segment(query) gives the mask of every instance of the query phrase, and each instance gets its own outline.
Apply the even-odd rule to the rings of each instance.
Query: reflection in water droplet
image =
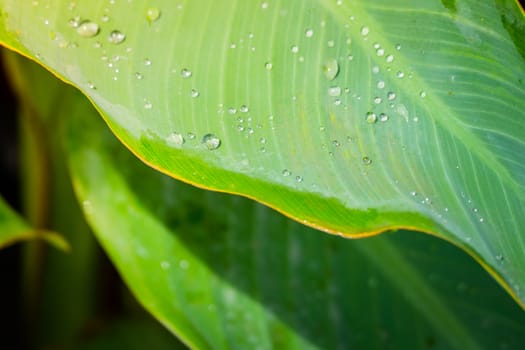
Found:
[[[289,170],[285,169],[282,171],[282,175],[286,177],[291,175],[291,172]]]
[[[299,183],[303,182],[303,178],[300,176],[296,176],[296,181]]]
[[[378,89],[383,89],[385,86],[385,82],[383,80],[379,80],[381,81],[378,81],[377,86]]]
[[[188,69],[187,68],[183,68],[180,72],[180,76],[183,78],[190,78],[192,76],[192,72]]]
[[[400,44],[396,44],[395,48],[397,49],[395,50],[399,50],[397,51],[401,50],[401,45]]]
[[[196,98],[199,97],[200,93],[195,89],[192,89],[191,92],[191,96],[192,98]]]
[[[384,122],[388,121],[389,118],[387,114],[383,113],[382,112],[379,116],[379,121]]]
[[[148,21],[150,23],[155,21],[159,19],[161,14],[161,11],[157,8],[148,8],[146,12],[146,17]]]
[[[333,86],[328,89],[328,92],[329,96],[336,97],[340,96],[341,94],[341,88],[338,86]]]
[[[136,72],[135,75],[136,79],[141,80],[143,79],[143,75],[139,72]]]
[[[377,115],[375,113],[371,112],[367,112],[366,117],[366,119],[367,123],[372,124],[376,122],[377,120]]]
[[[420,97],[422,98],[426,98],[427,95],[425,91],[421,91],[420,93]]]
[[[292,53],[297,53],[299,51],[299,47],[297,45],[293,45],[291,48]]]
[[[390,54],[386,56],[386,62],[389,63],[393,62],[394,60],[394,55]]]
[[[244,105],[242,105],[241,107],[240,105],[239,111],[243,113],[247,113],[249,110],[248,106]]]
[[[339,65],[336,59],[328,59],[323,66],[323,71],[325,75],[326,78],[330,81],[336,78],[339,72]]]
[[[74,28],[77,28],[80,24],[81,20],[79,16],[76,16],[68,20],[68,25]]]
[[[404,72],[400,71],[399,70],[396,74],[396,77],[401,79],[402,78],[405,76]]]
[[[307,29],[305,32],[305,36],[308,38],[312,37],[314,33],[313,29]]]
[[[272,70],[273,66],[274,65],[270,62],[266,62],[265,65],[266,70]]]
[[[372,161],[369,157],[366,156],[362,158],[362,161],[364,165],[369,165],[373,162]]]
[[[166,141],[167,143],[179,146],[184,144],[185,140],[183,134],[174,132],[172,133],[166,137]]]
[[[119,44],[123,42],[126,39],[126,35],[121,32],[117,30],[115,30],[111,32],[108,37],[108,41],[113,44]]]
[[[392,101],[396,99],[396,94],[394,92],[390,91],[389,93],[388,91],[387,97],[389,101]]]
[[[220,147],[221,143],[221,141],[216,135],[212,134],[208,134],[204,135],[202,140],[202,144],[204,144],[208,150],[214,150]]]
[[[360,32],[362,36],[367,36],[369,33],[369,28],[367,26],[363,26],[363,28],[362,26]]]
[[[100,29],[98,24],[94,22],[88,21],[82,21],[76,28],[77,33],[81,36],[84,37],[88,38],[96,36],[99,32]]]
[[[376,104],[380,104],[382,102],[382,98],[380,97],[375,97],[374,99],[374,103]]]

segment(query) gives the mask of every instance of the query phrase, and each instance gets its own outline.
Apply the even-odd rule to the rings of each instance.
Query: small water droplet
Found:
[[[196,138],[196,135],[193,133],[192,132],[188,132],[187,135],[188,139],[193,140]]]
[[[416,191],[412,191],[411,190],[410,195],[415,197],[416,195],[417,197],[417,192]]]
[[[387,55],[385,60],[386,60],[387,63],[390,63],[394,61],[394,55],[390,54],[388,55]]]
[[[181,133],[173,132],[166,137],[166,141],[167,143],[179,146],[183,145],[185,142],[184,136]]]
[[[88,81],[87,84],[90,89],[96,90],[96,87],[94,83],[90,81]]]
[[[296,181],[299,183],[303,182],[303,177],[301,176],[296,176]]]
[[[266,144],[267,141],[266,138],[262,137],[261,139],[260,137],[260,143],[262,144]]]
[[[80,25],[81,21],[80,17],[78,16],[76,16],[68,20],[68,25],[74,28],[76,28]]]
[[[325,76],[329,81],[334,80],[337,76],[339,72],[339,65],[336,59],[328,59],[323,66],[323,71],[325,75]]]
[[[310,28],[305,31],[305,36],[308,38],[312,37],[314,33],[313,29],[310,29]]]
[[[202,144],[204,144],[208,150],[214,150],[220,147],[221,143],[221,141],[216,135],[212,134],[207,134],[203,136],[202,140]]]
[[[335,42],[333,40],[329,40],[327,43],[327,45],[329,48],[333,48],[335,46]]]
[[[291,174],[291,172],[289,170],[285,169],[282,171],[282,175],[286,177],[290,176]]]
[[[379,116],[379,121],[384,122],[388,121],[389,117],[387,114],[383,113],[382,112]]]
[[[188,69],[187,68],[183,68],[180,72],[180,76],[183,78],[190,78],[192,76],[192,72]]]
[[[328,92],[329,96],[333,97],[337,97],[341,95],[341,88],[338,86],[333,86],[328,89]]]
[[[497,261],[502,262],[504,260],[504,256],[501,254],[497,254],[495,257]]]
[[[340,147],[340,142],[337,140],[333,140],[332,143],[334,147]]]
[[[426,98],[427,95],[425,91],[421,91],[420,93],[420,97],[422,98]]]
[[[151,66],[152,62],[150,59],[146,58],[145,60],[144,58],[144,65],[147,66]]]
[[[136,72],[135,75],[136,79],[141,80],[143,79],[143,75],[139,72]]]
[[[363,26],[363,28],[362,26],[360,32],[362,36],[367,36],[369,33],[369,28],[367,26]]]
[[[155,7],[151,7],[153,8],[148,8],[146,11],[146,17],[148,21],[149,22],[151,23],[159,19],[161,15],[161,11],[157,8]]]
[[[272,70],[273,66],[274,65],[270,62],[266,62],[265,65],[266,70]]]
[[[199,90],[193,89],[191,91],[191,96],[192,98],[196,98],[199,97],[200,93],[197,91]]]
[[[187,270],[189,268],[190,264],[189,262],[185,260],[181,260],[179,263],[179,267],[184,270]]]
[[[239,111],[243,113],[247,113],[249,110],[248,106],[244,105],[241,105],[239,109]]]
[[[373,66],[372,69],[372,73],[374,74],[378,74],[380,70],[378,66]]]
[[[377,86],[378,89],[383,89],[385,86],[385,82],[383,80],[379,80],[381,81],[378,81]]]
[[[81,36],[88,38],[96,36],[99,33],[100,29],[99,25],[97,23],[88,20],[81,22],[76,28],[77,33]]]
[[[396,74],[396,77],[400,79],[404,77],[405,76],[404,72],[400,71],[399,70]]]
[[[369,157],[365,156],[362,159],[363,164],[365,165],[369,165],[373,162],[372,161]]]
[[[391,91],[387,93],[387,97],[389,101],[392,101],[396,99],[396,93]]]
[[[350,55],[347,56],[348,61],[352,61],[354,58],[354,56],[350,54]]]
[[[121,32],[117,30],[115,30],[111,32],[108,37],[108,41],[113,44],[119,44],[123,42],[126,39],[126,35]]]
[[[162,269],[165,270],[169,269],[170,267],[170,263],[166,261],[162,261],[161,264],[160,263]]]
[[[267,9],[269,4],[267,3],[269,2],[263,1],[261,4],[261,8],[263,9]]]
[[[383,56],[384,56],[385,52],[386,51],[382,48],[378,48],[376,51],[376,55],[380,57]]]
[[[397,51],[401,50],[401,45],[400,44],[396,44],[395,46],[396,50],[399,50]]]
[[[293,53],[297,53],[299,51],[299,47],[297,45],[293,45],[292,47],[291,45],[291,52]]]
[[[148,110],[152,109],[153,106],[151,102],[147,102],[144,104],[144,108]]]
[[[377,119],[377,115],[375,113],[371,112],[367,112],[366,117],[366,119],[367,123],[371,124],[376,123]]]
[[[380,104],[382,102],[382,98],[380,97],[375,97],[374,99],[374,103],[376,104]]]

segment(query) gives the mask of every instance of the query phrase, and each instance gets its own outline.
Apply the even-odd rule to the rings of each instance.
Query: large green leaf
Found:
[[[225,0],[161,1],[93,1],[47,0],[28,1],[2,0],[1,42],[43,64],[65,80],[82,89],[96,105],[114,132],[126,145],[153,167],[199,186],[241,194],[259,200],[308,225],[344,235],[373,234],[389,228],[411,228],[438,235],[465,249],[485,266],[523,304],[525,283],[525,237],[521,230],[525,225],[525,117],[524,17],[516,2],[508,0],[485,1],[391,0],[363,1],[338,0],[240,1]]]
[[[481,268],[460,250],[441,240],[409,232],[402,232],[356,241],[321,234],[288,219],[261,205],[242,198],[204,191],[178,182],[145,166],[122,147],[80,97],[65,92],[62,97],[78,101],[73,109],[62,108],[56,112],[66,115],[70,122],[68,144],[73,181],[87,217],[102,244],[128,284],[147,309],[170,330],[178,335],[192,348],[237,349],[345,349],[449,349],[518,348],[525,340],[525,314]]]

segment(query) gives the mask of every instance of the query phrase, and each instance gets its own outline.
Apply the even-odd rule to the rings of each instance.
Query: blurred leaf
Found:
[[[79,103],[74,110],[66,110],[69,122],[68,150],[73,181],[84,210],[101,243],[136,296],[157,319],[193,349],[310,349],[314,348],[415,349],[449,349],[518,348],[525,340],[525,314],[475,262],[458,249],[443,241],[419,234],[404,232],[355,241],[322,234],[292,221],[261,205],[242,198],[200,190],[178,182],[145,166],[121,146],[87,105]]]
[[[70,247],[67,241],[60,235],[54,232],[33,229],[14,211],[9,206],[1,196],[0,199],[0,248],[3,248],[11,244],[21,241],[35,239],[42,239],[48,242],[55,247],[64,251],[69,251]]]

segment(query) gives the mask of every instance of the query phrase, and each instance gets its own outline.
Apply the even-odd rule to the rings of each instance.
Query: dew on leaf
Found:
[[[296,181],[299,183],[303,182],[303,180],[302,176],[296,176]]]
[[[249,110],[248,106],[245,105],[241,105],[239,109],[240,112],[243,113],[247,113]]]
[[[184,137],[181,133],[173,132],[166,137],[166,141],[167,143],[179,146],[184,144],[185,140]]]
[[[135,76],[137,80],[141,80],[143,79],[143,75],[139,72],[137,72],[136,71]]]
[[[161,15],[161,11],[157,8],[155,7],[151,7],[153,8],[148,8],[146,11],[146,17],[148,21],[149,22],[151,23],[159,19]]]
[[[305,32],[305,36],[308,38],[312,37],[314,33],[313,29],[307,29]]]
[[[340,96],[341,94],[341,88],[338,86],[333,86],[329,88],[328,91],[329,96],[336,97]]]
[[[369,34],[369,28],[367,26],[363,26],[360,31],[361,35],[365,37],[366,36]]]
[[[200,94],[198,90],[194,89],[192,89],[191,92],[191,96],[192,98],[196,98],[199,97]]]
[[[405,76],[404,72],[400,71],[399,70],[396,74],[396,77],[400,79],[404,77]]]
[[[366,117],[366,119],[367,123],[371,124],[376,123],[377,119],[377,115],[375,113],[371,112],[367,112]]]
[[[381,104],[382,100],[382,98],[380,97],[375,97],[374,99],[374,103],[377,104]]]
[[[74,28],[76,28],[80,26],[81,20],[79,16],[76,16],[68,20],[68,25]]]
[[[192,76],[192,72],[188,69],[187,68],[183,68],[180,72],[180,76],[183,78],[190,78]]]
[[[289,170],[285,169],[282,171],[282,175],[286,177],[290,176],[291,174],[291,172]]]
[[[121,32],[117,30],[115,30],[111,32],[108,37],[108,41],[113,44],[119,44],[123,42],[126,39],[126,35]]]
[[[292,47],[291,45],[291,49],[292,53],[297,53],[299,51],[299,47],[297,45],[293,45]]]
[[[396,93],[391,91],[387,93],[387,97],[389,101],[392,101],[396,99]]]
[[[339,72],[339,65],[336,59],[328,59],[324,64],[322,68],[323,68],[323,72],[326,78],[330,81],[336,78]]]
[[[389,118],[387,114],[383,113],[382,112],[379,116],[379,121],[384,122],[388,121]]]
[[[377,82],[377,88],[379,89],[383,89],[385,86],[385,82],[382,80],[381,80]]]
[[[365,165],[369,165],[373,162],[372,161],[369,157],[365,156],[362,159],[363,164]]]
[[[151,66],[152,62],[151,60],[146,58],[144,61],[144,65],[147,66]]]
[[[221,141],[216,135],[212,134],[207,134],[203,136],[202,140],[202,144],[204,144],[208,150],[214,150],[220,147],[221,143]]]
[[[274,65],[270,62],[266,62],[265,65],[266,70],[272,70],[273,66]]]
[[[394,55],[390,54],[388,55],[387,55],[385,60],[386,60],[387,63],[390,63],[394,61]]]
[[[427,95],[425,91],[421,91],[419,95],[420,95],[421,98],[426,98]]]
[[[99,33],[100,29],[99,25],[97,23],[88,20],[81,22],[76,28],[77,33],[81,36],[88,38],[96,36]]]

